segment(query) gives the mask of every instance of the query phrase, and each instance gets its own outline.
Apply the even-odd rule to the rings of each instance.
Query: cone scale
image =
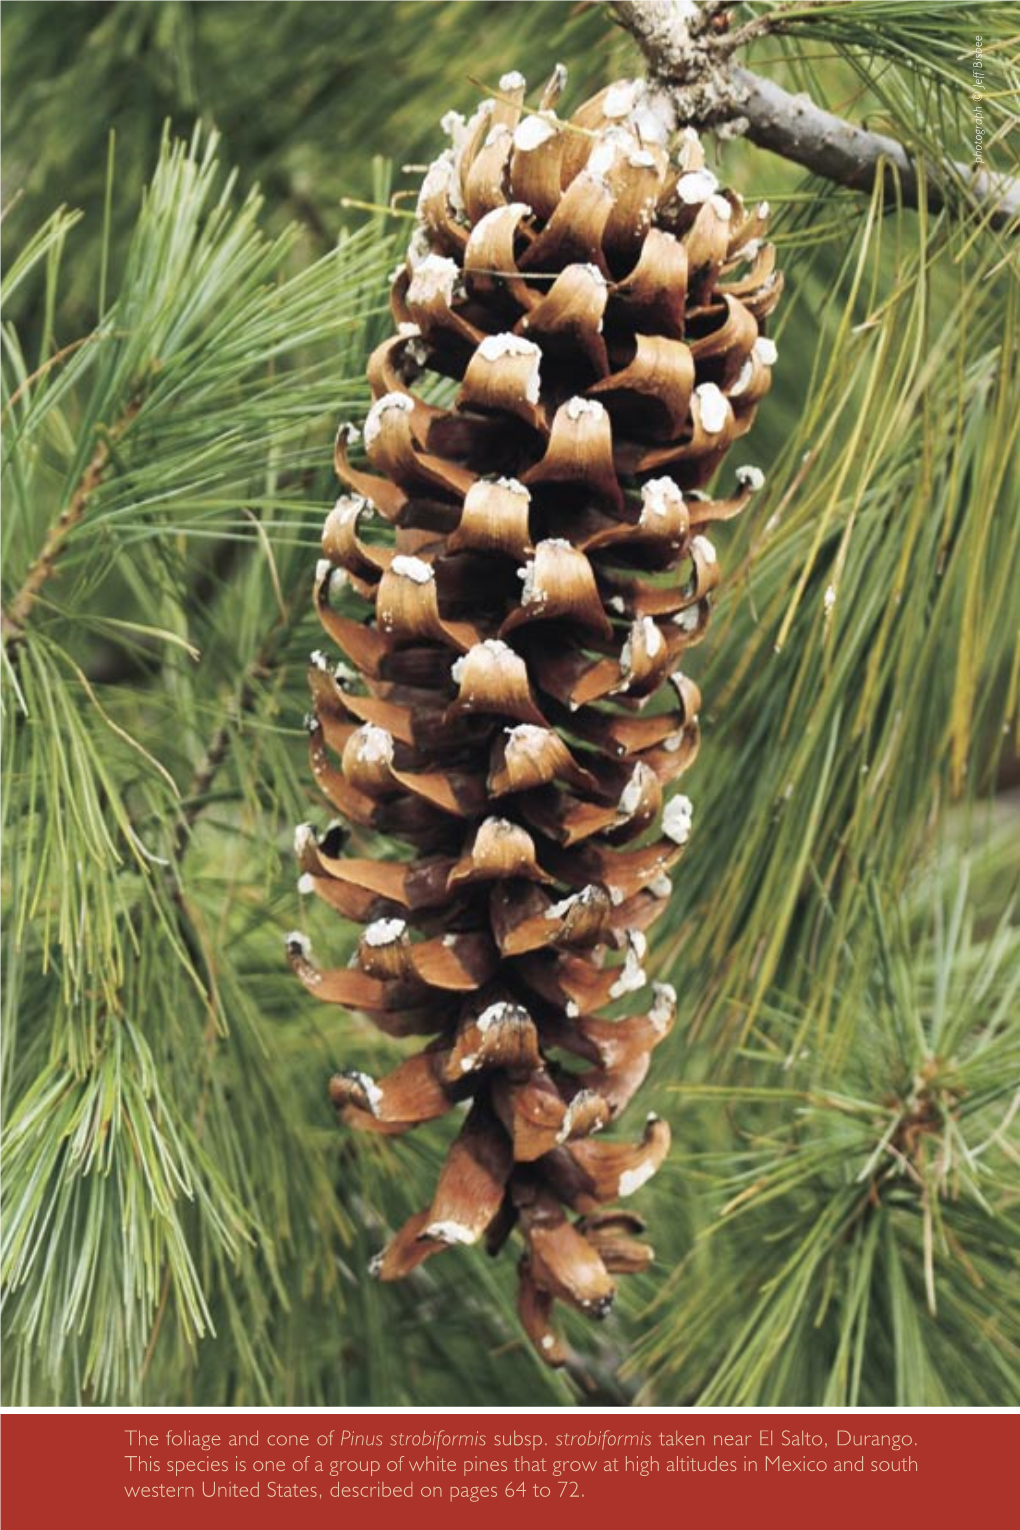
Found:
[[[649,1180],[669,1150],[668,1124],[651,1116],[636,1142],[604,1132],[629,1105],[675,1018],[675,992],[645,976],[648,931],[663,912],[692,824],[691,802],[674,787],[697,753],[699,690],[684,672],[685,652],[703,638],[719,570],[711,524],[738,514],[762,480],[756,468],[737,468],[731,493],[713,498],[705,488],[768,390],[775,347],[763,331],[782,289],[766,234],[768,211],[717,187],[693,130],[678,130],[663,96],[636,80],[613,84],[564,121],[556,115],[559,69],[536,109],[525,108],[525,81],[512,73],[468,121],[447,119],[452,144],[425,175],[415,236],[391,289],[396,331],[369,360],[373,403],[356,453],[353,430],[340,430],[335,465],[345,490],[326,520],[314,595],[324,630],[341,663],[313,654],[309,730],[313,776],[346,828],[297,831],[302,886],[363,927],[352,965],[332,970],[317,965],[303,936],[289,937],[290,963],[313,995],[366,1016],[385,1034],[421,1045],[385,1077],[339,1071],[329,1087],[340,1120],[351,1128],[395,1136],[455,1109],[463,1119],[430,1200],[373,1260],[373,1274],[394,1281],[454,1245],[479,1243],[495,1254],[513,1235],[521,1240],[519,1314],[529,1337],[548,1364],[564,1364],[569,1353],[551,1318],[557,1300],[598,1318],[610,1310],[618,1275],[645,1269],[653,1257],[638,1216],[615,1207]],[[394,847],[380,859],[377,835]]]

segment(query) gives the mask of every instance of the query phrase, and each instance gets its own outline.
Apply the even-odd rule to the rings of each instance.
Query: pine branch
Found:
[[[288,608],[244,670],[239,688],[229,702],[224,716],[215,729],[201,758],[196,766],[183,801],[182,809],[173,840],[173,861],[178,864],[185,853],[195,825],[201,814],[213,783],[229,754],[232,737],[245,716],[252,711],[258,699],[260,682],[270,673],[272,663],[292,622],[292,608]]]
[[[947,207],[980,207],[992,228],[1004,229],[1020,218],[1020,181],[1008,175],[991,173],[957,161],[915,156],[895,138],[865,130],[821,108],[804,95],[794,95],[778,85],[730,61],[734,48],[767,27],[768,17],[728,39],[723,32],[722,6],[711,0],[701,5],[692,0],[616,0],[611,9],[642,51],[653,79],[662,83],[676,100],[678,117],[701,127],[740,123],[750,141],[800,165],[815,174],[854,190],[869,191],[880,174],[891,189],[897,184],[903,205],[937,212]]]
[[[899,900],[872,882],[869,905],[846,944],[835,985],[839,1023],[820,1038],[811,1019],[776,1003],[758,1029],[741,1087],[691,1081],[677,1086],[687,1113],[717,1114],[724,1100],[741,1127],[715,1155],[699,1144],[697,1160],[708,1183],[719,1174],[705,1226],[712,1262],[691,1261],[676,1271],[661,1312],[630,1362],[635,1374],[644,1365],[658,1393],[639,1395],[638,1403],[665,1402],[683,1391],[699,1406],[784,1405],[810,1392],[829,1406],[984,1403],[1015,1394],[1020,1367],[1020,1313],[1014,1295],[1015,1196],[1009,1135],[1020,1101],[1011,1082],[1017,1076],[1020,942],[1007,914],[990,925],[978,916],[974,883],[988,876],[998,854],[995,835],[973,861],[949,852]]]
[[[903,145],[891,137],[862,129],[742,67],[734,67],[730,74],[741,102],[740,112],[748,121],[747,135],[752,142],[798,164],[817,175],[854,190],[869,192],[878,174],[883,175],[891,191],[896,184],[904,205],[916,209],[924,203],[931,213],[962,204],[982,207],[992,228],[1004,229],[1020,218],[1020,182],[1008,175],[991,173],[956,161],[938,163],[914,158]]]
[[[138,1401],[148,1383],[157,1395],[182,1395],[200,1361],[198,1340],[215,1332],[229,1386],[268,1401],[287,1293],[281,1269],[342,1228],[325,1154],[300,1154],[305,1064],[269,1073],[260,1009],[247,990],[252,967],[262,979],[279,947],[245,898],[254,887],[260,910],[276,866],[270,804],[289,789],[286,749],[268,727],[233,770],[243,719],[273,704],[264,678],[303,603],[296,586],[304,498],[321,423],[362,399],[361,356],[392,252],[376,231],[351,236],[341,251],[295,271],[293,236],[266,236],[254,196],[237,205],[211,150],[195,140],[190,148],[166,143],[137,218],[117,292],[88,344],[44,355],[62,324],[47,319],[41,365],[16,325],[4,325],[6,567],[18,572],[5,589],[4,686],[16,686],[20,705],[3,708],[11,768],[3,819],[19,849],[4,891],[10,931],[4,1043],[5,1163],[12,1212],[1,1263],[12,1386],[22,1395]],[[15,279],[38,271],[62,299],[61,248],[71,215],[55,215],[12,263]],[[119,655],[150,660],[131,684],[98,695],[86,678],[98,639]],[[236,567],[236,550],[259,545],[289,612],[269,636],[261,559]],[[231,825],[209,825],[209,856],[188,837],[205,810],[215,798],[230,801]],[[288,1094],[289,1147],[261,1141],[281,1091]],[[175,850],[204,858],[185,889],[179,861],[161,859],[176,832]],[[315,1179],[313,1216],[291,1214]],[[289,516],[275,551],[267,539],[282,509]],[[344,1301],[322,1276],[334,1324]],[[185,803],[171,784],[190,775]]]
[[[8,611],[0,612],[0,627],[4,647],[9,652],[21,641],[37,600],[43,588],[56,571],[57,565],[70,537],[86,516],[90,502],[102,483],[110,462],[112,447],[123,435],[141,407],[141,399],[134,397],[112,429],[103,433],[70,499],[48,531],[41,550],[31,566]]]

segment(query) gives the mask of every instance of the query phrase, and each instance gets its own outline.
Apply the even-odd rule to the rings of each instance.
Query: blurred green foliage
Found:
[[[75,270],[66,274],[62,302],[67,323],[81,323],[95,302],[94,272],[98,271],[109,132],[116,134],[117,196],[112,259],[122,250],[133,223],[133,202],[152,169],[166,121],[184,138],[198,122],[221,133],[227,156],[247,187],[257,181],[265,194],[270,228],[295,220],[304,230],[306,253],[323,251],[352,220],[341,208],[341,198],[370,199],[377,188],[372,160],[382,158],[397,166],[426,161],[435,150],[442,114],[469,106],[479,93],[473,79],[492,84],[511,63],[522,59],[538,78],[559,58],[569,59],[579,99],[613,73],[613,61],[631,50],[623,37],[608,50],[606,16],[570,4],[440,3],[406,0],[389,3],[191,3],[187,0],[135,3],[55,5],[15,1],[4,10],[3,82],[5,99],[4,185],[23,197],[18,226],[31,227],[60,203],[86,210],[88,223]],[[4,231],[16,246],[20,233]]]

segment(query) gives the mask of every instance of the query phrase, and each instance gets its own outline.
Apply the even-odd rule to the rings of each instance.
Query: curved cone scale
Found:
[[[534,1278],[531,1261],[525,1258],[519,1264],[518,1314],[526,1334],[547,1364],[553,1367],[565,1366],[571,1354],[550,1324],[555,1298],[550,1292],[539,1287]]]
[[[533,1279],[538,1287],[554,1297],[568,1302],[593,1316],[603,1317],[608,1314],[616,1293],[616,1287],[595,1247],[568,1218],[556,1198],[548,1191],[525,1185],[518,1201],[521,1221],[528,1243]]]
[[[514,1164],[514,1157],[508,1137],[484,1103],[477,1100],[460,1133],[451,1146],[439,1178],[428,1221],[420,1236],[447,1244],[476,1242],[499,1214]]]
[[[439,1076],[444,1053],[430,1052],[409,1058],[383,1079],[376,1081],[364,1073],[353,1071],[334,1075],[330,1082],[330,1097],[336,1110],[348,1123],[370,1131],[401,1132],[423,1121],[437,1118],[450,1110],[454,1102],[453,1097],[443,1085]]]
[[[572,1143],[568,1151],[581,1170],[585,1180],[584,1210],[593,1209],[604,1203],[633,1194],[654,1174],[664,1159],[670,1144],[669,1126],[662,1120],[651,1118],[642,1141],[636,1144],[602,1140],[589,1140]]]
[[[646,1269],[654,1259],[654,1251],[650,1246],[639,1241],[639,1236],[646,1229],[643,1220],[630,1214],[613,1211],[593,1214],[580,1219],[578,1225],[599,1254],[608,1271],[612,1274],[638,1273]]]
[[[493,1104],[512,1142],[514,1159],[518,1163],[533,1162],[558,1146],[563,1139],[567,1114],[567,1106],[552,1079],[545,1072],[536,1072],[522,1083],[514,1083],[507,1076],[496,1080],[493,1089]]]
[[[425,1260],[451,1246],[451,1242],[425,1235],[425,1230],[430,1220],[430,1211],[417,1212],[400,1230],[370,1264],[370,1273],[381,1281],[393,1281],[404,1278],[413,1272]]]
[[[702,640],[721,571],[712,528],[743,510],[764,479],[748,464],[712,479],[768,391],[777,348],[764,329],[783,287],[767,237],[767,208],[719,188],[695,133],[663,118],[661,95],[637,80],[617,81],[565,118],[556,113],[564,78],[558,69],[543,94],[511,72],[467,124],[451,117],[453,142],[425,174],[408,258],[392,282],[393,333],[369,360],[371,406],[358,431],[342,425],[334,453],[342,494],[327,517],[312,589],[330,652],[311,656],[311,774],[345,827],[298,829],[299,887],[362,927],[349,965],[318,964],[302,934],[287,937],[291,967],[311,994],[421,1048],[377,1079],[355,1069],[336,1073],[329,1094],[345,1127],[392,1136],[466,1106],[430,1202],[393,1235],[372,1265],[381,1280],[399,1280],[451,1245],[482,1243],[492,1254],[522,1239],[518,1312],[525,1334],[551,1366],[571,1359],[553,1324],[557,1301],[597,1318],[610,1311],[617,1276],[645,1271],[653,1259],[639,1217],[613,1204],[637,1193],[667,1155],[670,1129],[653,1117],[639,1142],[615,1140],[614,1123],[644,1082],[654,1050],[674,1026],[677,996],[667,984],[648,985],[647,932],[666,908],[692,828],[692,804],[675,785],[698,753],[700,691],[684,673],[686,650]]]
[[[528,1077],[541,1063],[537,1028],[529,1012],[521,1006],[508,1000],[497,1000],[478,1013],[467,1015],[458,1026],[453,1047],[445,1066],[445,1076],[449,1082],[456,1083],[466,1075],[484,1071],[498,1070],[512,1077]]]

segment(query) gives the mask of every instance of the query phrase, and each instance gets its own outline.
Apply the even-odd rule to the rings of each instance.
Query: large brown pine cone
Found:
[[[675,992],[659,983],[639,1011],[605,1019],[599,1013],[645,988],[646,931],[664,910],[692,820],[688,798],[664,793],[696,756],[699,689],[681,672],[685,651],[703,637],[719,564],[705,528],[738,512],[762,479],[755,468],[739,468],[730,498],[701,493],[768,388],[775,347],[762,331],[780,291],[763,205],[749,211],[706,170],[697,134],[675,131],[664,99],[638,81],[613,84],[564,122],[554,114],[560,70],[537,110],[524,110],[525,81],[509,74],[469,121],[448,119],[452,145],[429,170],[420,195],[418,228],[391,294],[397,333],[375,351],[368,370],[375,401],[363,428],[367,467],[353,464],[350,430],[338,437],[336,471],[349,490],[326,519],[315,594],[322,623],[345,663],[312,656],[311,760],[318,784],[365,850],[349,857],[340,831],[298,830],[302,886],[365,927],[350,968],[319,970],[301,935],[288,942],[294,970],[317,997],[365,1013],[389,1037],[428,1037],[425,1047],[378,1081],[355,1071],[335,1075],[330,1094],[344,1123],[392,1135],[464,1105],[466,1113],[430,1203],[395,1235],[373,1264],[382,1280],[397,1279],[450,1246],[483,1240],[494,1253],[516,1227],[524,1238],[519,1309],[527,1333],[551,1365],[568,1357],[549,1320],[555,1299],[601,1317],[614,1299],[614,1275],[643,1269],[652,1257],[636,1215],[603,1207],[637,1190],[659,1166],[670,1145],[667,1123],[651,1117],[636,1144],[594,1136],[627,1106],[675,1017]],[[404,848],[380,858],[375,834]],[[370,610],[349,614],[348,587]]]

